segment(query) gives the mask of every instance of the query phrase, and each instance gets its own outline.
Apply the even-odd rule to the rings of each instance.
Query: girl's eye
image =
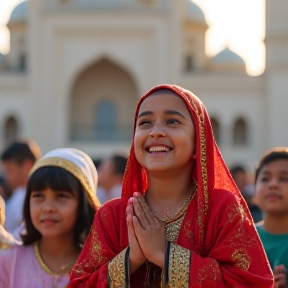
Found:
[[[288,177],[280,177],[280,181],[283,182],[288,182]]]
[[[179,121],[175,119],[169,119],[167,122],[167,124],[181,124],[180,121]]]
[[[70,193],[64,193],[60,192],[57,194],[59,198],[70,198]]]
[[[139,126],[141,126],[151,124],[151,121],[145,120],[143,120],[139,122]]]
[[[41,198],[43,195],[43,193],[39,192],[34,192],[31,194],[31,198]]]
[[[262,177],[261,180],[263,182],[267,182],[269,180],[268,177]]]

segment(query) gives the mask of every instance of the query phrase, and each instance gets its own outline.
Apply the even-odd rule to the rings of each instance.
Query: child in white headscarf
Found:
[[[66,287],[69,281],[69,273],[80,252],[91,226],[95,213],[99,207],[99,203],[95,195],[97,183],[97,173],[94,165],[90,157],[81,151],[74,149],[57,149],[48,153],[35,164],[28,179],[26,196],[24,204],[24,218],[27,232],[22,236],[23,246],[15,246],[9,249],[0,251],[0,287],[10,288],[14,287],[21,288],[36,288],[55,287],[62,288]]]

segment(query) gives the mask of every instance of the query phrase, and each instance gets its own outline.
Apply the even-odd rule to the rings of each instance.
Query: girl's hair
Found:
[[[255,182],[256,182],[260,172],[265,165],[267,165],[267,164],[277,160],[288,160],[288,148],[286,147],[277,147],[269,150],[265,153],[263,155],[260,159],[259,163],[256,165],[255,174]]]
[[[33,173],[28,180],[26,195],[24,203],[24,219],[26,226],[26,233],[21,236],[24,245],[29,245],[41,239],[42,235],[40,233],[34,226],[31,219],[30,208],[30,199],[32,191],[42,191],[49,188],[55,191],[67,191],[78,196],[78,213],[76,222],[74,228],[75,242],[83,245],[90,230],[94,217],[96,211],[95,210],[88,200],[86,192],[78,179],[69,172],[62,168],[58,167],[46,166],[48,167],[43,167]]]

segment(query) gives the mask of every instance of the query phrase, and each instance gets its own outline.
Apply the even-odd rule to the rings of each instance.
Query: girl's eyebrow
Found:
[[[138,117],[138,119],[144,116],[151,115],[154,113],[151,111],[145,111],[141,113],[140,113]]]
[[[183,114],[178,111],[174,110],[166,110],[164,113],[164,114],[169,115],[177,115],[185,119],[186,119],[186,118]]]
[[[163,112],[165,113],[163,114],[170,115],[177,115],[185,119],[187,118],[184,115],[178,111],[174,110],[167,110]],[[138,119],[144,116],[151,115],[155,114],[151,111],[143,111],[143,112],[139,114]]]

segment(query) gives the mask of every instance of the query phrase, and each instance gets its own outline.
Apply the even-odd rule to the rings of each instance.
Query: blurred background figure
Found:
[[[264,218],[262,222],[258,223],[256,227],[263,244],[265,250],[271,267],[274,273],[275,284],[274,288],[287,288],[288,250],[288,147],[277,147],[268,151],[262,156],[256,169],[255,177],[257,202],[264,213]]]
[[[8,245],[20,244],[21,243],[17,241],[4,229],[5,217],[5,203],[2,197],[0,195],[0,250],[3,249],[7,248]]]
[[[262,217],[262,212],[258,206],[256,205],[254,197],[255,193],[255,188],[253,184],[249,182],[249,176],[246,170],[242,166],[238,165],[233,167],[230,170],[231,176],[232,174],[233,179],[242,195],[246,201],[254,221],[256,223],[262,220],[263,216]]]
[[[10,195],[11,197],[12,191],[8,184],[3,175],[0,175],[0,196],[5,200],[9,199]]]
[[[103,204],[108,201],[115,198],[121,197],[123,177],[124,175],[128,157],[125,155],[114,155],[106,159],[99,166],[98,172],[99,182],[100,187],[98,187],[97,192],[97,196],[101,204]]]
[[[18,230],[22,222],[23,216],[23,206],[26,190],[26,185],[30,170],[34,164],[36,160],[40,158],[41,154],[41,151],[39,147],[34,141],[28,140],[20,140],[14,142],[6,148],[3,152],[1,156],[1,164],[5,181],[10,188],[12,192],[10,197],[6,201],[6,218],[5,227],[7,231],[13,235],[16,239],[20,239],[19,235],[20,231]]]

